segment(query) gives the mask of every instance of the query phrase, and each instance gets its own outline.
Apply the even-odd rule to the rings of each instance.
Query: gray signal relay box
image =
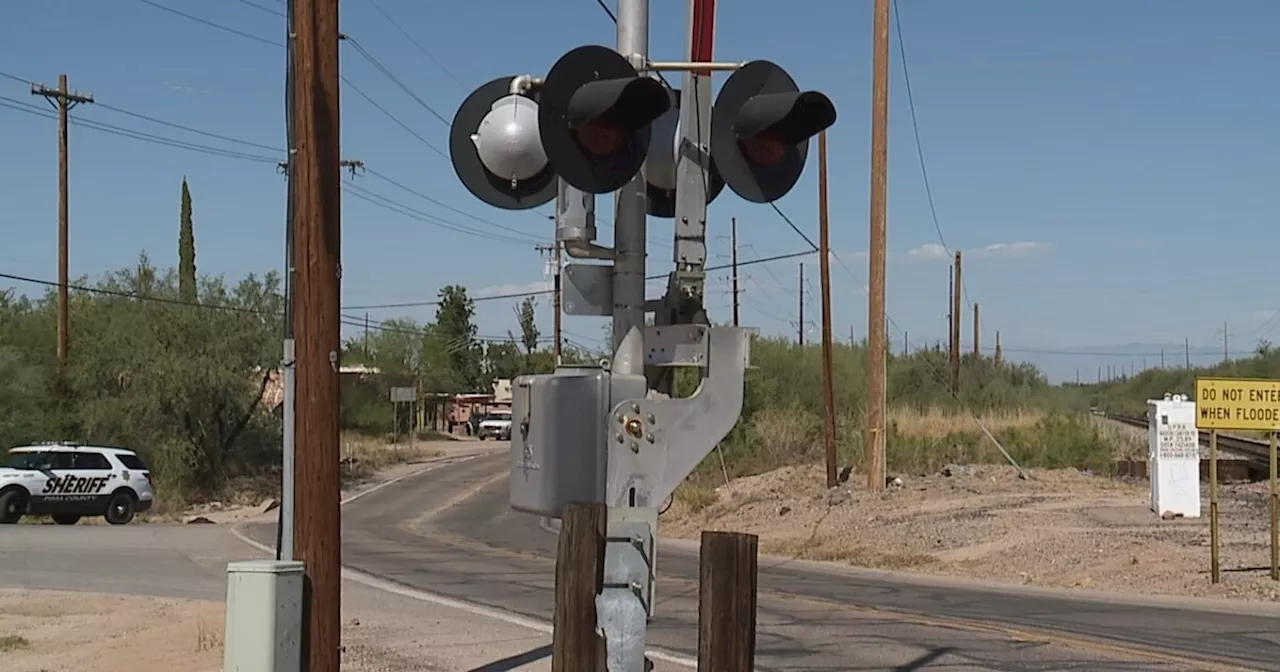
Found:
[[[607,470],[607,419],[612,408],[611,399],[620,392],[630,392],[643,399],[646,390],[643,377],[634,382],[627,376],[614,377],[605,368],[585,367],[561,367],[554,373],[518,377],[513,383],[510,494],[511,509],[559,520],[566,505],[574,501],[604,502]],[[613,390],[620,382],[622,387],[639,389]]]

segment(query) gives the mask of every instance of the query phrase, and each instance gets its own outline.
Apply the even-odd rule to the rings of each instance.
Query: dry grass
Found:
[[[0,652],[5,652],[28,648],[30,644],[28,640],[20,635],[0,635]]]
[[[847,538],[823,536],[804,538],[783,538],[767,539],[762,542],[761,551],[766,554],[822,562],[843,562],[854,566],[894,570],[917,568],[933,563],[935,559],[932,555],[909,553],[895,553],[879,554]]]
[[[223,643],[223,639],[221,628],[212,627],[202,618],[198,618],[196,626],[196,638],[195,651],[199,652],[218,649],[221,650]]]
[[[938,408],[930,408],[923,411],[911,408],[896,408],[889,411],[889,421],[896,424],[899,432],[906,437],[933,438],[943,438],[957,432],[980,431],[973,415],[952,413]],[[1012,429],[1032,426],[1046,417],[1045,411],[1033,409],[1016,409],[1012,410],[987,414],[978,417],[988,430],[995,434]]]

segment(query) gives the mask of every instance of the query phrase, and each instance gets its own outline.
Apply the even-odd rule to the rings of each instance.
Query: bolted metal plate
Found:
[[[450,128],[449,139],[450,156],[456,173],[463,184],[472,194],[489,205],[508,210],[521,210],[539,207],[553,200],[557,193],[556,175],[550,164],[534,177],[519,182],[513,187],[510,180],[497,177],[483,165],[471,136],[475,134],[485,116],[489,113],[494,102],[510,94],[510,83],[515,75],[495,79],[480,87],[466,98],[456,113]]]
[[[697,325],[669,325],[671,326],[650,327],[645,330],[646,366],[661,367],[694,366],[703,367],[707,365],[708,357],[708,327]]]
[[[566,314],[584,316],[604,316],[611,315],[613,311],[613,269],[611,265],[593,264],[567,264],[561,273],[562,308]]]

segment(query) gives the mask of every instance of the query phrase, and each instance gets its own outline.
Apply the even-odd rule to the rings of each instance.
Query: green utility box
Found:
[[[301,648],[303,601],[303,563],[298,561],[253,560],[229,563],[227,567],[228,580],[223,672],[299,672],[301,668]]]

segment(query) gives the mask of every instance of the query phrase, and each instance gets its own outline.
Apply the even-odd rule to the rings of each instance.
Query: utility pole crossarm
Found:
[[[50,101],[56,109],[60,103],[65,103],[69,110],[82,103],[91,104],[95,102],[93,94],[83,94],[67,89],[65,80],[67,76],[63,75],[60,78],[60,87],[56,89],[33,83],[31,87],[31,94],[44,97]]]

